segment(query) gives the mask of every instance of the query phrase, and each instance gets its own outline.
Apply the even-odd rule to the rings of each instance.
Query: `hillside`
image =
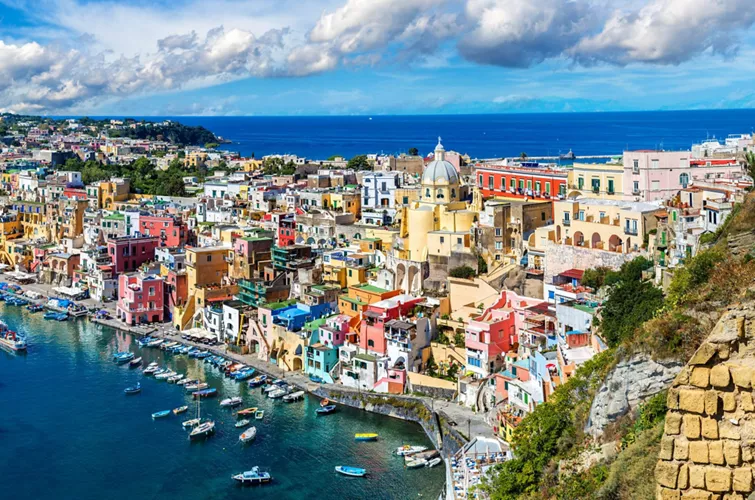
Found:
[[[642,278],[642,273],[651,263],[639,258],[627,264],[618,272],[596,270],[585,274],[607,289],[607,296],[597,328],[610,348],[583,365],[567,383],[557,389],[550,399],[525,418],[516,430],[512,444],[516,458],[500,466],[482,487],[494,499],[578,499],[591,498],[614,499],[655,498],[654,471],[658,457],[666,412],[666,390],[676,374],[701,345],[724,313],[734,304],[754,298],[755,270],[755,194],[750,194],[716,235],[711,238],[708,247],[675,271],[671,284],[664,293]]]

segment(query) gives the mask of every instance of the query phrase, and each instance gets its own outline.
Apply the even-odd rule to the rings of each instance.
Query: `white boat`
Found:
[[[177,373],[171,370],[169,370],[162,373],[155,374],[155,378],[158,380],[165,380],[176,375],[177,375]]]
[[[273,391],[277,390],[281,387],[280,386],[273,384],[271,384],[263,388],[263,392],[265,393],[269,393]]]
[[[235,425],[236,428],[241,428],[245,427],[250,424],[251,421],[247,419],[243,419],[236,422]]]
[[[187,378],[183,378],[175,382],[178,385],[185,385],[189,383],[196,383],[196,381]]]
[[[224,399],[220,402],[220,406],[223,407],[233,407],[240,406],[243,402],[242,398],[240,397],[231,397],[233,398],[228,398]]]
[[[423,467],[428,463],[426,459],[420,458],[416,458],[418,459],[410,459],[405,462],[406,467],[412,469],[416,468]]]
[[[199,425],[201,419],[195,418],[183,422],[182,425],[184,429],[191,428],[195,427],[195,426]]]
[[[207,383],[195,383],[193,384],[186,384],[184,387],[187,392],[192,392],[201,390],[205,389],[209,387]]]
[[[272,391],[268,393],[268,397],[272,399],[278,399],[288,394],[288,390],[283,388],[276,388],[278,389]]]
[[[152,362],[143,370],[143,374],[146,375],[152,375],[157,371],[159,367],[158,363],[154,362]]]
[[[201,398],[197,398],[197,416],[196,420],[198,424],[194,426],[192,430],[189,435],[189,440],[200,439],[205,438],[210,436],[214,432],[215,428],[215,422],[211,420],[208,420],[204,422],[201,421]]]
[[[173,376],[168,378],[167,381],[169,383],[176,383],[180,380],[184,378],[184,375],[182,374],[177,374]]]
[[[256,435],[257,432],[256,427],[250,427],[239,436],[239,440],[243,443],[246,443],[255,439]]]
[[[441,463],[442,461],[443,460],[439,457],[437,457],[431,460],[426,463],[426,467],[431,468]]]
[[[287,402],[292,402],[303,399],[305,392],[303,391],[297,391],[292,393],[283,396],[283,400]]]
[[[267,483],[272,480],[270,473],[266,472],[260,471],[259,467],[255,466],[250,471],[246,471],[242,473],[231,476],[233,477],[231,478],[243,484],[251,484],[253,485]]]
[[[400,447],[396,450],[396,455],[401,456],[410,456],[427,450],[427,447],[423,446],[404,445]]]

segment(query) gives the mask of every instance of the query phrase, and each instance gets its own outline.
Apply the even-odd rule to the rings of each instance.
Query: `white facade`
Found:
[[[396,213],[395,194],[397,189],[401,187],[401,174],[393,172],[382,172],[378,171],[365,174],[362,179],[362,209],[368,212],[384,212],[388,219],[385,223],[388,224],[392,222]]]

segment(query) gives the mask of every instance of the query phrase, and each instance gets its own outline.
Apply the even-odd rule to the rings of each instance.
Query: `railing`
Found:
[[[638,235],[638,229],[636,228],[625,227],[624,229],[624,233],[628,235]]]
[[[571,224],[571,220],[569,219],[563,219],[562,223],[563,223],[564,226],[570,226]]]

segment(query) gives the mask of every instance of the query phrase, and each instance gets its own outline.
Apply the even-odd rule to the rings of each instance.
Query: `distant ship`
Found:
[[[560,159],[565,160],[573,160],[577,157],[576,156],[572,151],[571,149],[565,154],[560,154],[559,157]]]

